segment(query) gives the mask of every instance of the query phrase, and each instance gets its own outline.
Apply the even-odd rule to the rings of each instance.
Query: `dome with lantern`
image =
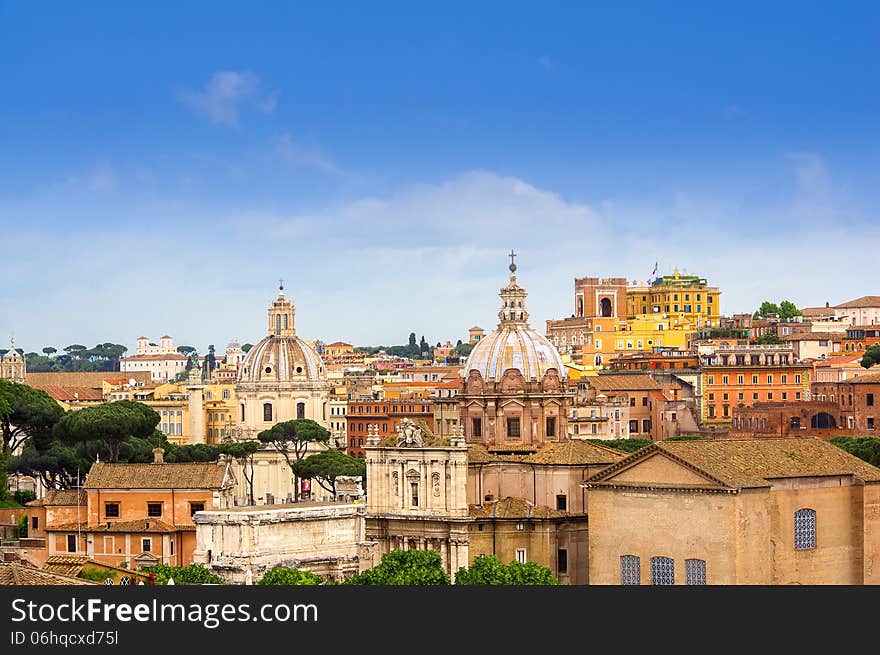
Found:
[[[554,369],[561,380],[567,378],[567,371],[558,352],[548,339],[529,326],[528,319],[529,315],[525,307],[526,290],[516,283],[516,263],[510,263],[510,283],[500,291],[502,305],[498,315],[500,320],[497,329],[477,342],[466,361],[461,373],[465,378],[475,369],[485,381],[499,382],[507,369],[517,369],[526,381],[540,381],[550,369]]]

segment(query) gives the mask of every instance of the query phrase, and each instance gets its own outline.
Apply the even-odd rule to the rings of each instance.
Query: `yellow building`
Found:
[[[613,348],[616,353],[643,352],[650,352],[657,348],[671,348],[684,350],[689,347],[692,336],[696,334],[696,326],[686,317],[672,316],[664,314],[640,314],[619,323],[613,337]]]
[[[720,319],[720,289],[709,286],[706,279],[693,275],[683,275],[676,268],[673,275],[657,277],[647,285],[635,285],[627,287],[627,317],[631,319],[641,314],[649,314],[664,313],[681,322],[685,320],[699,328],[718,326]]]

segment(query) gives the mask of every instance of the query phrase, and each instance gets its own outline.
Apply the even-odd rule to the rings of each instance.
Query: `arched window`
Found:
[[[272,411],[272,407],[271,403],[263,403],[263,420],[268,422],[273,420],[272,416],[273,412]]]
[[[610,299],[606,297],[601,299],[600,304],[600,315],[603,317],[612,317],[612,304]]]
[[[674,585],[674,560],[668,557],[656,556],[651,558],[651,575],[652,585]]]
[[[621,577],[621,585],[640,585],[640,557],[632,555],[625,555],[620,557]]]
[[[283,325],[284,329],[287,329],[288,327],[288,316],[286,313],[283,318]]]
[[[686,559],[686,585],[706,585],[706,564],[705,560],[699,559]]]
[[[815,510],[807,508],[803,508],[796,511],[794,515],[794,535],[795,549],[811,549],[816,548],[816,514]]]
[[[298,402],[296,406],[296,415],[297,419],[305,419],[305,402]]]

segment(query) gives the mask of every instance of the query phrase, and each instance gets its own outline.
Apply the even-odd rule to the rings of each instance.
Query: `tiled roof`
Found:
[[[47,491],[43,498],[26,503],[27,506],[66,506],[87,505],[87,495],[84,489],[77,490],[73,489],[58,490],[54,489]]]
[[[486,502],[480,505],[469,505],[469,516],[476,518],[521,519],[538,519],[559,518],[569,516],[568,512],[552,509],[545,506],[537,506],[524,499],[509,497],[499,500]]]
[[[842,475],[853,475],[867,482],[880,482],[880,470],[864,461],[825,441],[812,437],[801,438],[691,441],[662,441],[651,444],[588,479],[587,484],[602,484],[618,470],[659,451],[717,481],[720,486],[732,489],[768,487],[771,479]],[[656,480],[659,485],[666,486],[662,480]]]
[[[102,390],[89,387],[65,387],[54,385],[46,385],[30,384],[31,387],[46,392],[49,396],[58,401],[104,401]]]
[[[99,583],[46,571],[26,565],[10,562],[0,562],[0,585],[9,586],[37,586],[60,585],[94,585]]]
[[[344,342],[338,341],[326,345],[325,347],[353,347],[352,344],[351,344]]]
[[[496,448],[491,450],[480,444],[468,444],[468,463],[511,462],[518,462],[530,464],[559,465],[605,465],[612,464],[626,456],[627,454],[609,447],[582,440],[571,440],[563,442],[551,442],[538,449],[522,447],[521,452],[513,452],[509,449]]]
[[[810,308],[802,308],[801,311],[804,317],[827,316],[834,316],[834,307],[812,307]]]
[[[651,377],[647,375],[639,374],[634,375],[628,374],[601,374],[587,378],[590,385],[603,391],[625,391],[648,390],[661,390],[662,386]]]
[[[69,532],[78,530],[82,532],[125,533],[166,533],[175,532],[180,530],[195,529],[194,526],[173,525],[154,518],[145,518],[125,521],[120,521],[95,524],[77,524],[76,522],[47,526],[46,530],[50,532]]]
[[[783,337],[783,341],[806,341],[821,340],[840,341],[846,337],[843,333],[815,332],[811,332],[809,333],[799,333],[790,335]]]
[[[862,354],[854,354],[852,355],[845,355],[828,358],[816,362],[815,366],[819,367],[830,366],[840,364],[857,364],[862,357]]]
[[[880,372],[874,372],[850,378],[841,382],[845,384],[873,384],[880,383]]]
[[[867,295],[844,303],[839,304],[834,307],[836,309],[861,308],[871,308],[880,307],[880,296],[871,295]]]
[[[93,464],[83,485],[87,489],[218,489],[222,487],[225,469],[221,464],[207,462],[169,463],[106,463],[98,462]]]
[[[123,375],[118,372],[29,372],[26,377],[26,383],[31,386],[37,385],[44,386],[77,387],[87,387],[100,390],[104,381],[108,379],[114,379]],[[150,372],[135,371],[125,373],[127,382],[132,377],[139,383],[146,384],[150,383]]]

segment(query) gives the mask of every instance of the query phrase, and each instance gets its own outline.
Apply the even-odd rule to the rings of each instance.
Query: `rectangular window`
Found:
[[[800,384],[801,382],[801,378],[800,374],[796,374],[798,375],[795,375],[795,382],[796,384]]]
[[[521,436],[520,429],[520,418],[507,418],[507,434],[508,438],[518,438]]]
[[[114,502],[105,502],[105,518],[119,518],[119,504]]]
[[[31,529],[36,530],[38,529],[38,518],[37,516],[33,516],[31,520]]]
[[[67,537],[67,552],[72,553],[77,552],[77,542],[76,535],[70,534]]]
[[[728,385],[729,383],[729,379],[728,375],[723,375],[722,382],[724,385]]]
[[[190,511],[191,517],[195,513],[199,511],[203,511],[205,508],[204,503],[199,503],[191,502],[190,505]]]
[[[625,555],[620,557],[621,575],[621,585],[640,585],[640,557],[632,555]]]
[[[714,401],[715,398],[713,397],[715,396],[714,393],[709,393],[708,396],[708,400],[710,401]]]
[[[707,384],[710,385],[714,385],[714,377],[713,375],[709,375]]]
[[[772,400],[773,398],[773,392],[768,392],[767,395],[767,400]]]
[[[772,384],[773,382],[773,376],[772,374],[768,374],[767,377],[767,384]]]
[[[647,396],[643,396],[642,399],[642,406],[648,406],[648,398]]]
[[[729,406],[727,405],[723,405],[723,417],[725,418],[729,417]]]
[[[103,539],[103,546],[105,554],[113,554],[115,547],[115,540],[113,536],[105,536]]]
[[[162,503],[147,503],[147,517],[162,517]]]
[[[744,384],[744,376],[742,375],[738,375],[737,378],[737,384],[741,385]]]
[[[800,400],[801,398],[801,392],[796,392],[795,394],[795,398],[796,400]]]
[[[630,400],[630,405],[631,407],[635,407],[636,405],[636,401],[635,397],[631,397]]]
[[[145,552],[151,552],[151,547],[152,539],[150,538],[143,538],[142,541],[142,551]]]
[[[567,549],[558,549],[557,556],[557,574],[567,574]]]
[[[667,557],[651,557],[651,575],[652,585],[674,585],[674,560]]]
[[[753,375],[752,378],[752,383],[753,385],[757,385],[759,383],[758,380],[758,375]]]
[[[752,396],[752,399],[755,401],[757,401],[759,397],[757,392],[754,392]]]
[[[697,559],[686,559],[686,585],[706,585],[706,564],[705,560]]]
[[[411,502],[413,507],[417,507],[419,504],[418,483],[413,482],[410,484],[411,488]]]
[[[567,511],[567,495],[556,495],[556,509],[562,511]]]
[[[634,434],[638,433],[638,420],[630,420],[629,423],[629,431]]]
[[[782,374],[781,377],[781,383],[783,384],[787,384],[787,378],[788,378],[787,374]]]
[[[475,437],[481,437],[481,418],[473,418],[472,421],[472,435]]]
[[[555,417],[546,417],[546,437],[555,437],[556,419]]]
[[[866,426],[868,430],[874,430],[875,428],[875,419],[872,417],[868,417],[866,420]]]
[[[516,561],[521,564],[527,563],[527,554],[526,549],[516,549]]]
[[[643,419],[642,422],[642,433],[645,434],[649,434],[651,430],[651,420],[649,419]]]
[[[794,515],[794,539],[795,549],[799,550],[816,548],[816,513],[814,509],[804,508],[796,511]]]
[[[874,395],[873,393],[869,393],[867,394],[866,395],[866,405],[871,406],[875,405],[874,404]]]

